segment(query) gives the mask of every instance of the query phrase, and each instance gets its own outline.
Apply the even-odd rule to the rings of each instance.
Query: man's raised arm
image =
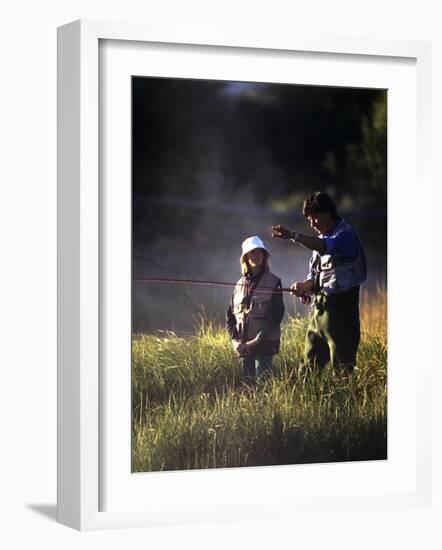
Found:
[[[295,242],[297,242],[308,249],[318,251],[322,255],[326,253],[326,245],[323,239],[316,237],[304,235],[280,225],[275,225],[277,226],[272,226],[272,237],[277,238],[286,239],[290,239]]]

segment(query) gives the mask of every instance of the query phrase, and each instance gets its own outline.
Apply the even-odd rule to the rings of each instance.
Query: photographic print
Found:
[[[387,459],[387,90],[375,89],[168,78],[132,77],[132,472],[145,472]]]

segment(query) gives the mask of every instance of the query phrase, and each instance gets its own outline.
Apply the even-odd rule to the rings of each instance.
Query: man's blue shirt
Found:
[[[325,242],[326,246],[326,253],[334,256],[338,256],[345,261],[352,261],[356,259],[358,255],[359,246],[357,238],[353,231],[346,224],[342,224],[343,228],[344,229],[340,230],[342,219],[340,219],[331,230],[324,235],[320,236]]]
[[[326,249],[326,254],[337,256],[344,261],[354,261],[358,257],[359,251],[359,243],[355,234],[349,225],[341,218],[340,218],[334,226],[325,234],[318,236],[325,241]],[[314,280],[316,275],[313,266],[315,254],[313,254],[310,261],[308,279]]]

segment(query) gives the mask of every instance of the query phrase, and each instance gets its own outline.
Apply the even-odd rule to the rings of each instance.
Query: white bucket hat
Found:
[[[251,251],[255,249],[263,249],[270,257],[270,252],[265,246],[263,242],[260,237],[256,236],[252,236],[244,240],[242,244],[242,254],[240,258],[241,262],[244,256],[244,255]]]

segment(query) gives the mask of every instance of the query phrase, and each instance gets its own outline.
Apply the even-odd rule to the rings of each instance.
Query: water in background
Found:
[[[178,204],[155,204],[155,200],[151,205],[157,212],[159,208],[168,209],[172,217],[181,217],[182,232],[178,235],[166,235],[162,238],[150,239],[149,231],[153,226],[147,222],[144,236],[139,235],[134,248],[133,277],[149,277],[191,279],[211,281],[236,282],[241,276],[239,260],[242,240],[252,235],[259,235],[271,252],[271,271],[281,279],[283,287],[288,288],[295,280],[305,280],[311,251],[287,240],[271,239],[271,224],[282,223],[307,234],[312,233],[302,216],[289,216],[262,209],[246,209],[240,205],[218,205]],[[133,332],[175,331],[178,335],[191,333],[202,318],[223,326],[227,308],[231,298],[233,288],[133,281],[132,317],[133,323]],[[358,232],[365,245],[368,260],[369,278],[365,286],[372,287],[380,283],[385,285],[386,259],[385,248],[371,246],[370,231]],[[300,301],[286,292],[283,296],[286,313],[284,317],[308,314],[309,308],[302,305]],[[358,216],[358,226],[365,227]],[[377,220],[367,220],[368,227]],[[193,221],[186,222],[186,216],[191,216]],[[164,219],[164,212],[159,218]],[[352,222],[350,213],[348,219]]]

